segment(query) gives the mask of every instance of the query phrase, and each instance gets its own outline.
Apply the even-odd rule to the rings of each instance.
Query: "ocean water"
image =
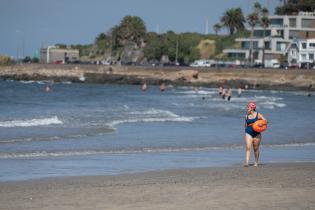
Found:
[[[244,157],[244,120],[247,102],[254,100],[258,105],[257,109],[269,120],[269,128],[263,135],[261,151],[261,163],[282,162],[315,161],[315,97],[307,97],[304,91],[277,91],[245,90],[241,97],[237,97],[235,89],[231,101],[224,100],[218,96],[217,89],[203,88],[196,93],[191,87],[169,87],[162,93],[157,86],[150,86],[146,92],[141,91],[139,86],[125,85],[53,83],[52,92],[46,92],[45,87],[51,82],[47,81],[0,81],[0,181],[33,179],[47,177],[63,176],[108,175],[191,167],[241,165]]]

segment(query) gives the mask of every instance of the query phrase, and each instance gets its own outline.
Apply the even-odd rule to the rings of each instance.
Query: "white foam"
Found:
[[[70,81],[63,81],[62,84],[72,84],[72,82]]]
[[[18,82],[25,84],[31,84],[37,82],[33,80],[24,81],[26,80],[21,80]]]
[[[145,110],[141,111],[134,111],[129,113],[129,116],[126,116],[127,119],[125,119],[115,120],[107,124],[108,125],[112,127],[119,124],[127,123],[148,122],[190,122],[199,117],[188,117],[176,115],[176,114],[170,111],[165,110],[161,110],[152,108],[152,109]]]
[[[56,116],[52,116],[54,117],[46,118],[32,119],[20,120],[4,121],[0,121],[0,127],[10,128],[13,127],[28,127],[41,126],[57,124],[63,124],[63,122]]]
[[[202,147],[193,147],[171,148],[141,148],[137,149],[115,150],[96,150],[74,151],[41,151],[25,153],[0,153],[0,159],[8,159],[29,158],[53,157],[81,156],[96,155],[103,155],[124,154],[147,153],[160,153],[183,152],[201,152],[227,150],[240,150],[244,148],[243,145],[230,145],[228,146],[224,146]],[[304,143],[293,143],[283,144],[263,145],[262,147],[276,148],[299,147],[304,147],[315,146],[315,142],[308,142]]]
[[[255,96],[257,95],[253,96],[255,97],[255,99],[260,100],[264,100],[275,101],[282,100],[284,99],[280,97],[276,97],[264,96]]]
[[[83,76],[82,76],[78,78],[80,79],[79,80],[83,82],[87,79]]]
[[[97,150],[75,151],[71,151],[53,152],[43,151],[24,153],[0,153],[0,159],[8,159],[29,158],[52,157],[58,157],[77,156],[100,155],[126,154],[145,153],[158,153],[181,152],[194,152],[192,151],[198,152],[214,150],[240,149],[244,147],[241,146],[231,146],[227,147],[204,147],[182,148],[148,148],[120,150]]]
[[[315,142],[308,142],[304,143],[295,143],[279,144],[268,144],[262,146],[265,147],[263,146],[267,147],[278,147],[276,148],[281,147],[302,147],[315,146]]]
[[[213,95],[218,93],[214,91],[200,90],[197,91],[191,90],[187,91],[177,91],[174,93],[178,94],[193,95],[191,96],[200,95]]]

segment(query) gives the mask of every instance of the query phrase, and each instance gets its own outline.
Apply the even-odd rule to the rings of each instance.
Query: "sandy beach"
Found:
[[[222,168],[183,169],[114,176],[76,177],[49,178],[36,180],[0,183],[0,209],[6,210],[33,209],[49,210],[56,209],[75,210],[82,209],[188,209],[315,209],[315,163],[287,163],[285,164],[264,164],[257,168],[252,166],[248,168],[237,166]]]

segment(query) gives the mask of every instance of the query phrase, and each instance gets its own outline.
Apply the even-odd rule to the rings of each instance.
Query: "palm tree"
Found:
[[[213,27],[213,28],[216,33],[217,36],[218,34],[218,33],[220,30],[222,26],[220,25],[222,24],[216,23]]]
[[[270,11],[266,8],[262,8],[261,10],[261,14],[264,16],[268,16],[269,12]]]
[[[255,13],[259,14],[261,10],[261,8],[262,8],[260,3],[258,2],[257,1],[254,5]]]
[[[253,37],[254,29],[257,24],[259,21],[259,17],[257,13],[256,12],[249,14],[247,17],[247,21],[248,23],[251,28],[251,33],[250,50],[250,63],[252,66],[253,60]]]
[[[240,31],[244,29],[244,25],[245,19],[242,11],[241,8],[233,8],[228,10],[227,10],[221,18],[222,26],[226,27],[229,29],[230,33],[230,35],[232,35],[236,32],[234,31]]]
[[[267,16],[263,16],[261,19],[261,25],[264,29],[263,36],[265,38],[266,29],[268,26],[269,28],[270,20]],[[265,40],[263,43],[263,54],[262,61],[264,67],[265,59]]]
[[[142,19],[140,17],[134,16],[125,16],[118,27],[118,32],[119,42],[120,40],[122,44],[124,44],[128,41],[134,42],[138,45],[142,44],[141,43],[141,41],[144,37],[146,32],[146,28],[144,23]]]

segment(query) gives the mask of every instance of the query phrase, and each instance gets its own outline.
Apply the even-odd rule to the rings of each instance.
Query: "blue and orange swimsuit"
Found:
[[[254,131],[252,127],[252,124],[258,120],[258,115],[259,115],[257,111],[257,114],[255,118],[251,119],[248,118],[248,114],[245,120],[246,121],[246,125],[247,125],[245,129],[245,133],[249,134],[250,136],[254,138],[255,137],[259,134],[261,133],[259,133]]]

